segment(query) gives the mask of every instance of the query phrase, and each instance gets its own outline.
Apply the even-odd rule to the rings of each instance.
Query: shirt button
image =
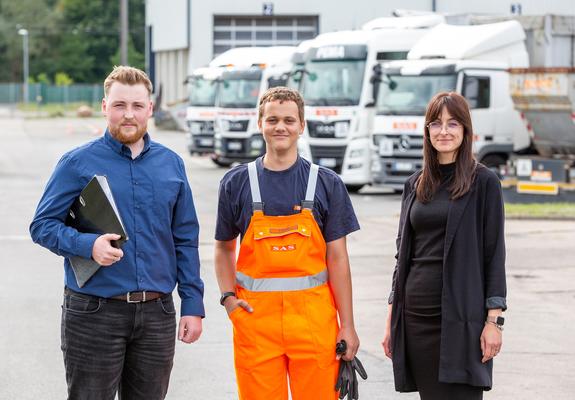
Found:
[[[134,181],[134,185],[138,185],[138,183],[135,179]]]
[[[139,209],[140,207],[139,203],[138,205],[137,203],[135,206],[136,209]]]
[[[137,228],[136,231],[137,233],[141,233],[142,231],[142,229],[141,228]]]

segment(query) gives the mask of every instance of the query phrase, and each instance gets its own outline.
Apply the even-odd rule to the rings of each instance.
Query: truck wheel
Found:
[[[223,161],[216,156],[212,156],[211,159],[213,163],[220,167],[229,167],[233,164],[232,162],[224,161]]]
[[[359,192],[359,190],[365,185],[356,185],[346,184],[346,186],[348,193],[355,193]]]
[[[507,161],[505,157],[501,155],[495,154],[485,156],[480,162],[487,167],[497,174],[498,177],[501,177],[500,170],[500,166],[505,165]]]

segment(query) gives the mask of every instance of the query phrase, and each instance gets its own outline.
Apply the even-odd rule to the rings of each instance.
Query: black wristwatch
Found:
[[[231,297],[236,297],[236,293],[234,292],[223,292],[220,298],[220,304],[223,306],[226,299],[226,298]]]
[[[487,316],[486,321],[487,323],[491,323],[495,325],[501,332],[503,329],[504,321],[504,317],[500,316]]]

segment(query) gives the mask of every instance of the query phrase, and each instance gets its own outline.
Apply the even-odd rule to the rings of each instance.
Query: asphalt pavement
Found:
[[[44,186],[56,162],[65,151],[100,135],[105,124],[102,119],[21,119],[9,112],[0,113],[0,327],[0,400],[63,399],[66,394],[60,339],[60,318],[63,283],[62,259],[33,243],[28,234],[28,226]],[[506,224],[508,303],[502,353],[495,359],[493,390],[485,394],[485,399],[575,399],[575,239],[575,223],[571,221],[540,221],[508,220]],[[180,154],[185,161],[201,226],[200,251],[207,317],[204,321],[204,332],[199,342],[189,345],[178,343],[168,399],[194,399],[227,400],[236,398],[230,323],[218,303],[219,293],[213,269],[213,241],[218,183],[226,170],[216,167],[207,157],[192,157],[186,153],[185,135],[180,132],[162,132],[151,128],[152,136]],[[360,383],[360,398],[364,400],[389,399],[418,399],[416,394],[399,394],[394,391],[391,363],[384,355],[380,343],[382,338],[395,251],[395,241],[401,196],[388,191],[369,188],[351,197],[362,228],[347,238],[353,275],[355,318],[361,341],[359,356],[368,371],[369,380]]]

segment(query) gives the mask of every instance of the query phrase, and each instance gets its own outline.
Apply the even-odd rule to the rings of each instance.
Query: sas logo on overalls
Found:
[[[272,245],[271,247],[271,251],[283,252],[290,251],[294,251],[296,250],[296,246],[295,244],[292,244],[288,245]]]

